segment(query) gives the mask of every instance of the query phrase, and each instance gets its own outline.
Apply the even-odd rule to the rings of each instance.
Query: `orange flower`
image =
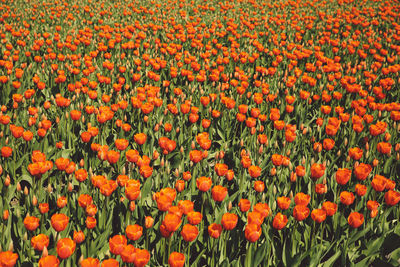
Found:
[[[129,143],[129,141],[125,139],[119,139],[115,140],[115,145],[117,149],[121,151],[126,149],[128,147]]]
[[[255,191],[260,193],[264,191],[265,189],[265,185],[263,181],[255,181],[254,185],[254,189]]]
[[[222,215],[221,223],[222,225],[225,230],[233,230],[236,226],[238,221],[238,217],[236,214],[230,213],[226,213]]]
[[[90,195],[86,194],[81,194],[78,198],[78,202],[79,206],[85,208],[92,203],[92,197]]]
[[[55,256],[53,255],[49,255],[44,257],[43,257],[39,259],[38,266],[41,267],[58,267],[60,262],[59,263],[59,259]]]
[[[248,168],[249,173],[252,178],[258,178],[261,174],[261,168],[259,166],[255,166],[253,165]]]
[[[218,163],[216,165],[215,163],[215,168],[214,168],[218,176],[224,176],[228,171],[228,166],[226,164]]]
[[[355,198],[353,193],[345,191],[344,191],[340,193],[340,199],[341,203],[347,206],[351,205],[354,202]]]
[[[94,217],[90,216],[88,216],[85,221],[85,224],[88,229],[92,229],[96,227],[97,223],[97,221]]]
[[[251,205],[251,202],[247,199],[242,199],[238,202],[240,203],[238,204],[241,211],[242,212],[246,212],[250,209]]]
[[[39,206],[39,210],[41,214],[47,213],[49,210],[49,204],[47,203],[40,203]]]
[[[276,214],[273,220],[273,227],[278,230],[279,230],[283,229],[286,225],[288,221],[287,216],[279,212],[279,213]]]
[[[126,151],[126,158],[129,162],[136,163],[137,163],[137,162],[139,158],[139,152],[136,150],[131,150],[133,149]]]
[[[307,206],[309,203],[311,199],[311,196],[303,193],[301,192],[300,192],[295,195],[295,199],[294,200],[296,205],[298,205]]]
[[[171,267],[183,267],[185,263],[185,258],[184,254],[176,252],[172,252],[169,256],[168,263],[170,266]]]
[[[76,247],[76,243],[70,238],[61,238],[57,243],[57,252],[58,256],[62,259],[65,259],[71,256],[74,252]]]
[[[88,176],[88,174],[86,170],[84,169],[79,169],[73,174],[75,174],[75,178],[80,182],[82,182],[86,180]]]
[[[193,211],[191,211],[187,213],[187,218],[189,223],[193,225],[197,225],[201,222],[202,218],[202,214],[199,212]]]
[[[182,229],[181,234],[181,235],[186,242],[190,242],[194,241],[197,237],[199,232],[197,227],[193,225],[189,224],[185,224]]]
[[[119,161],[120,153],[118,152],[113,150],[109,150],[108,152],[107,150],[107,154],[106,156],[107,160],[110,164],[114,164]]]
[[[278,197],[277,200],[277,204],[280,209],[285,210],[289,208],[290,207],[291,199],[287,197],[283,196],[282,197]]]
[[[320,223],[324,221],[325,221],[327,215],[325,210],[323,209],[316,209],[311,212],[311,216],[312,220],[318,223]]]
[[[44,248],[45,247],[47,248],[49,244],[49,240],[50,241],[48,236],[44,234],[40,234],[31,238],[31,245],[34,249],[38,251],[42,251]]]
[[[228,189],[222,186],[218,185],[217,185],[213,187],[211,191],[213,200],[218,202],[222,202],[226,196],[228,192]]]
[[[337,209],[337,204],[334,203],[329,201],[327,201],[323,203],[322,208],[323,209],[326,211],[327,216],[332,216],[336,213]]]
[[[192,201],[188,200],[181,200],[178,202],[178,206],[180,210],[181,212],[182,210],[182,213],[186,215],[190,212],[193,211],[194,207],[194,203]]]
[[[70,115],[71,119],[75,121],[79,120],[81,116],[81,112],[77,110],[72,110],[71,112],[70,110]]]
[[[319,164],[315,163],[311,166],[311,178],[315,181],[322,177],[324,175],[325,171],[325,166],[323,164]]]
[[[356,212],[351,212],[348,218],[348,223],[351,227],[356,228],[360,227],[363,223],[364,222],[364,218],[363,214]]]
[[[143,229],[140,225],[134,224],[136,225],[128,225],[125,230],[125,233],[128,239],[135,241],[139,239],[142,235],[143,231]]]
[[[73,236],[73,238],[74,242],[78,244],[82,243],[85,239],[85,235],[84,235],[83,231],[74,231]]]
[[[177,215],[173,213],[167,213],[162,223],[165,227],[165,229],[169,232],[174,232],[178,229],[181,224],[181,218]]]
[[[145,225],[146,229],[148,229],[152,227],[154,222],[154,219],[150,216],[146,216],[145,219]]]
[[[70,160],[66,158],[59,158],[57,159],[56,159],[55,163],[58,170],[64,171],[68,166],[70,162]]]
[[[136,255],[136,249],[133,245],[129,244],[127,245],[126,245],[120,255],[122,259],[123,262],[128,263],[133,263]]]
[[[385,201],[387,205],[392,206],[393,206],[400,202],[400,193],[396,191],[390,190],[385,193]]]
[[[143,267],[149,262],[150,258],[150,253],[145,249],[136,249],[136,254],[134,260],[134,266],[137,267]]]
[[[296,205],[293,210],[293,216],[297,221],[301,221],[306,219],[309,216],[310,212],[309,208],[306,206],[300,205]]]
[[[197,187],[200,191],[205,192],[209,190],[212,184],[212,181],[210,177],[206,177],[202,176],[204,177],[199,177],[196,181],[196,183]]]
[[[258,203],[254,205],[253,210],[259,212],[264,218],[268,216],[270,212],[270,209],[267,203]]]
[[[380,192],[381,192],[386,189],[387,178],[386,178],[383,176],[379,175],[375,175],[371,182],[371,185],[375,191]]]
[[[357,179],[361,181],[366,179],[370,173],[371,173],[372,169],[371,165],[362,163],[360,163],[356,168],[355,166],[354,173]]]
[[[90,258],[83,259],[80,263],[80,267],[100,267],[100,261],[97,259],[89,257]]]
[[[305,175],[305,167],[303,166],[297,166],[296,169],[296,175],[299,177],[304,177]]]
[[[383,142],[381,142],[377,144],[377,148],[378,152],[382,153],[383,154],[389,154],[391,153],[392,145],[389,143]]]
[[[336,173],[336,180],[338,184],[343,185],[344,185],[350,180],[351,176],[351,170],[344,168],[339,168]]]
[[[127,244],[127,240],[125,236],[123,235],[115,235],[109,239],[109,244],[110,252],[115,255],[120,255],[124,248]]]
[[[143,133],[139,133],[134,135],[134,140],[138,145],[142,145],[146,142],[147,138],[147,135]]]
[[[357,161],[360,160],[363,155],[363,150],[357,147],[353,147],[355,148],[350,148],[349,151],[349,155],[351,159],[352,157],[352,159]]]
[[[364,185],[360,184],[356,184],[355,189],[356,194],[359,196],[363,196],[365,195],[367,191],[367,187]]]
[[[260,225],[255,224],[251,223],[249,224],[247,224],[245,228],[245,237],[248,241],[253,243],[257,241],[260,237],[262,232]]]
[[[211,237],[216,239],[217,237],[218,239],[222,231],[222,226],[220,224],[212,223],[212,224],[208,226],[208,232]]]
[[[18,259],[18,254],[14,253],[13,253],[10,251],[3,251],[5,252],[0,252],[0,266],[5,267],[11,267],[15,266],[16,263]]]
[[[139,171],[141,176],[146,179],[152,175],[153,169],[152,167],[145,165],[139,168],[141,169]]]
[[[119,267],[119,262],[115,259],[111,258],[109,259],[103,260],[101,264],[101,267]]]
[[[136,180],[131,179],[127,181],[125,185],[125,194],[127,198],[131,201],[133,201],[137,199],[140,193],[140,182]]]
[[[251,211],[253,212],[249,212],[247,216],[247,222],[248,224],[252,224],[261,225],[262,224],[264,220],[264,216],[260,213],[257,211]]]
[[[202,151],[197,150],[193,150],[189,152],[190,161],[191,161],[196,164],[196,163],[200,162],[203,158],[203,154]]]
[[[24,220],[24,224],[25,228],[29,231],[34,231],[39,227],[39,223],[40,219],[36,217],[32,216],[27,216]]]
[[[58,232],[60,232],[66,229],[67,226],[69,221],[69,217],[64,214],[60,213],[61,214],[54,214],[51,218],[51,224],[54,229]]]

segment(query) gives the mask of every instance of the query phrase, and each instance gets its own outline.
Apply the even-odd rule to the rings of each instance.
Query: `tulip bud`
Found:
[[[315,163],[315,159],[313,157],[311,160],[311,163],[309,164],[313,165]]]
[[[159,152],[156,150],[154,150],[153,153],[153,160],[156,160],[159,156]]]
[[[146,216],[145,219],[145,228],[147,228],[147,229],[152,227],[154,222],[154,219],[150,216]]]
[[[306,161],[305,157],[303,155],[302,160],[302,165],[305,165]]]
[[[5,177],[4,185],[7,187],[10,185],[11,181],[9,175],[7,175],[6,179]]]
[[[134,201],[130,201],[129,208],[132,213],[136,208],[135,202]]]
[[[292,182],[296,182],[297,178],[297,177],[296,173],[292,171],[290,175],[290,181]]]
[[[37,206],[38,202],[37,197],[34,195],[32,199],[32,202],[33,206]]]
[[[48,193],[52,193],[52,189],[53,191],[51,184],[48,184],[48,185],[47,189]]]
[[[68,191],[71,192],[73,191],[73,187],[72,183],[69,183],[68,186]]]
[[[396,160],[399,161],[400,159],[400,154],[398,153],[396,153]]]
[[[23,240],[25,241],[28,240],[28,236],[26,231],[23,236]]]
[[[270,174],[271,176],[275,176],[276,172],[276,168],[274,166],[272,169],[271,167]]]
[[[263,152],[263,145],[261,145],[258,152],[260,153],[258,154],[262,154]]]
[[[344,140],[344,145],[347,146],[348,142],[348,140],[346,136]]]
[[[162,158],[160,163],[161,167],[164,167],[165,163],[164,158]]]
[[[176,129],[176,133],[179,133],[180,132],[180,128],[178,126]]]
[[[222,159],[224,158],[225,153],[222,151],[220,151],[219,154],[219,158]]]
[[[18,192],[22,190],[20,183],[18,181],[17,186],[16,188]],[[8,177],[9,177],[9,176],[8,175]]]
[[[9,141],[9,140],[8,136],[5,141],[6,146],[7,145]]]
[[[373,167],[375,167],[379,164],[379,160],[375,158],[373,161]]]
[[[180,151],[183,155],[184,150],[183,146],[180,147]]]
[[[191,146],[192,150],[196,149],[195,148],[195,143],[196,142],[192,141]]]
[[[273,187],[273,194],[276,195],[277,193],[277,189],[275,185]]]
[[[143,119],[146,124],[148,121],[148,116],[144,116],[144,117]]]
[[[349,162],[351,158],[349,157],[351,156],[347,156],[346,158],[346,162]]]
[[[400,143],[397,143],[395,146],[395,150],[397,153],[400,149]],[[0,166],[1,166],[1,165],[0,164]]]
[[[229,201],[228,206],[227,210],[228,209],[229,212],[232,208],[232,203],[233,202]]]
[[[8,251],[12,251],[10,252],[14,251],[14,247],[13,242],[11,239],[9,246]]]
[[[3,216],[2,217],[4,221],[8,220],[9,216],[9,211],[5,209],[3,212]]]

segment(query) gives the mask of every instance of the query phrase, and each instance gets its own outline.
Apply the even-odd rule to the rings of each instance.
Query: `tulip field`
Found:
[[[234,266],[400,266],[400,2],[375,0],[276,1],[258,0],[219,1],[213,0],[99,0],[1,0],[0,8],[0,267],[147,266]]]

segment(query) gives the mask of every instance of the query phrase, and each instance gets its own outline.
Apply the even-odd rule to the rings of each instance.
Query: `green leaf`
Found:
[[[255,253],[253,259],[254,257],[254,265],[252,266],[259,266],[260,262],[261,263],[265,256],[267,249],[267,241],[257,248],[257,249]]]
[[[330,257],[329,259],[322,263],[322,267],[329,267],[333,266],[336,261],[340,256],[341,255],[341,251],[339,249],[335,254]]]

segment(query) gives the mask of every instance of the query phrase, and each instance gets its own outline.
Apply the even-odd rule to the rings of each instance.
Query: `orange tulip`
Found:
[[[176,252],[172,252],[169,256],[168,263],[170,266],[171,267],[183,267],[185,263],[185,255],[181,253]]]
[[[250,223],[246,225],[245,230],[245,237],[248,241],[253,243],[257,241],[260,237],[262,232],[260,225]]]
[[[323,209],[316,209],[311,212],[311,216],[312,220],[318,223],[320,223],[324,221],[325,221],[327,215],[325,210]]]
[[[228,189],[225,187],[218,185],[217,185],[213,187],[211,191],[213,200],[218,202],[222,202],[225,198],[228,193]]]
[[[109,239],[109,246],[111,254],[120,255],[124,248],[127,244],[127,240],[125,236],[123,235],[115,235]]]
[[[42,251],[44,248],[45,247],[47,248],[49,244],[49,240],[50,241],[48,236],[44,234],[40,234],[31,238],[31,245],[34,249],[38,251]]]
[[[199,232],[197,227],[193,225],[189,224],[187,224],[183,226],[181,233],[181,235],[186,242],[190,242],[194,241],[197,237]]]
[[[212,224],[208,226],[208,232],[211,237],[216,239],[219,238],[220,235],[222,231],[222,226],[220,224],[212,223]]]
[[[40,219],[36,217],[32,216],[28,216],[24,219],[24,223],[23,221],[25,228],[29,231],[34,231],[39,227],[39,223]]]
[[[309,208],[307,206],[297,205],[296,205],[293,210],[293,216],[297,221],[301,221],[304,220],[309,216],[310,212]]]
[[[286,225],[288,221],[287,216],[279,212],[279,213],[276,214],[273,220],[273,227],[278,230],[279,230],[283,229]]]
[[[238,217],[236,214],[230,213],[226,213],[222,215],[221,223],[222,225],[225,230],[233,230],[236,226],[238,221]]]
[[[57,252],[58,256],[62,259],[65,259],[71,256],[74,252],[76,247],[76,243],[70,238],[61,238],[57,243]]]
[[[56,256],[52,255],[48,255],[48,256],[43,257],[39,259],[38,266],[41,267],[58,267],[60,262],[58,258]]]
[[[364,218],[363,214],[356,212],[351,212],[348,218],[348,223],[351,227],[356,228],[360,227],[363,223],[364,222]]]

